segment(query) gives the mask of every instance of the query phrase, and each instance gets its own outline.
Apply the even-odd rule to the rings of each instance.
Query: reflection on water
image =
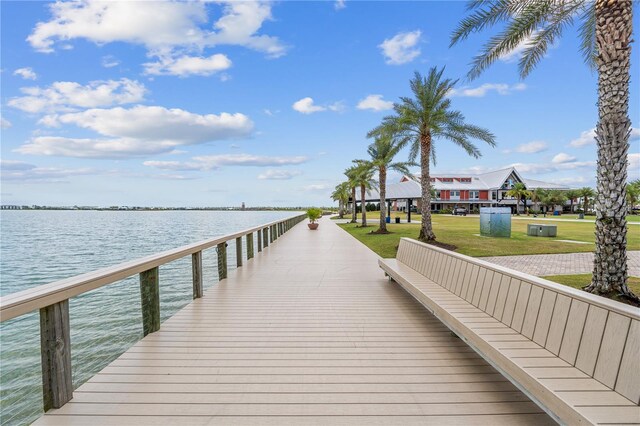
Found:
[[[5,211],[0,212],[0,294],[4,295],[198,241],[229,233],[294,215],[290,212],[167,211],[149,212],[103,211]],[[73,377],[74,387],[78,387],[142,337],[142,326],[138,277],[134,276],[71,299],[70,308]],[[20,425],[32,423],[42,412],[39,317],[36,312],[0,324],[0,425]],[[166,320],[192,299],[191,262],[190,256],[160,267],[161,321]],[[217,282],[217,260],[214,248],[203,252],[203,275],[205,288]],[[229,269],[235,268],[235,241],[229,241]]]

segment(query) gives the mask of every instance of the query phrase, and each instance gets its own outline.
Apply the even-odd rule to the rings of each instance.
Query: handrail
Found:
[[[0,297],[0,323],[30,312],[118,281],[131,276],[217,245],[275,225],[285,220],[278,220],[237,232],[183,246],[130,261],[89,272]],[[292,220],[305,215],[292,217]]]
[[[253,232],[257,233],[258,253],[284,233],[303,220],[306,215],[302,214],[274,221],[237,232],[194,243],[126,262],[0,297],[0,323],[39,309],[41,344],[41,357],[44,411],[54,408],[59,408],[73,398],[70,334],[69,299],[95,289],[96,289],[139,273],[143,332],[145,336],[160,329],[159,267],[169,262],[192,255],[193,299],[202,297],[202,251],[217,246],[218,279],[223,281],[227,276],[227,241],[235,239],[237,264],[240,268],[243,264],[242,241],[245,236],[247,247],[247,260],[254,257],[253,242]]]

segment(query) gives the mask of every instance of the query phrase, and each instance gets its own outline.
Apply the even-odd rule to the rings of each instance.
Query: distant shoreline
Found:
[[[257,207],[249,208],[227,207],[127,207],[123,206],[113,207],[64,207],[42,206],[22,206],[18,207],[10,206],[2,206],[1,211],[13,211],[50,210],[73,211],[234,211],[238,212],[247,211],[303,211],[308,207]]]

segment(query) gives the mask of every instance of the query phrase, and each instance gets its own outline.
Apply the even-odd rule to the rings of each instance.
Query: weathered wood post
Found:
[[[267,227],[263,229],[263,246],[264,248],[268,247],[269,243],[269,228]]]
[[[253,233],[250,233],[246,235],[247,253],[247,258],[248,260],[253,258],[254,256],[254,244]]]
[[[269,233],[269,243],[271,244],[275,240],[274,235],[274,226],[272,225],[268,228],[270,228]]]
[[[160,309],[159,286],[159,268],[156,267],[140,273],[140,280],[141,300],[143,327],[143,335],[145,336],[160,329]]]
[[[43,400],[45,412],[52,408],[59,408],[73,398],[73,393],[69,314],[69,301],[67,299],[40,309],[41,353],[41,359],[43,390]]]
[[[236,254],[237,264],[236,262],[237,267],[241,267],[243,263],[242,242],[242,237],[238,237],[237,239],[236,237]]]
[[[227,246],[226,241],[217,245],[217,260],[218,266],[219,282],[227,278],[227,253],[226,248]]]
[[[260,252],[262,251],[262,243],[263,241],[262,230],[258,230],[257,233],[257,251]]]
[[[192,266],[193,288],[193,299],[200,298],[203,296],[203,286],[202,263],[202,250],[192,254]]]

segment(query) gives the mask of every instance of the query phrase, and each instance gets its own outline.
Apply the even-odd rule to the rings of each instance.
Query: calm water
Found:
[[[165,211],[161,212],[94,211],[5,211],[0,212],[0,294],[4,295],[190,243],[229,233],[294,215],[290,212]],[[139,340],[142,336],[139,283],[135,276],[71,299],[70,307],[72,357],[74,388],[83,383]],[[28,425],[41,415],[42,409],[38,314],[36,312],[0,324],[0,425]],[[161,316],[163,321],[192,300],[191,256],[160,267]],[[205,288],[214,285],[217,280],[217,261],[215,248],[203,252],[203,272]],[[229,242],[229,269],[235,268],[235,242]]]

